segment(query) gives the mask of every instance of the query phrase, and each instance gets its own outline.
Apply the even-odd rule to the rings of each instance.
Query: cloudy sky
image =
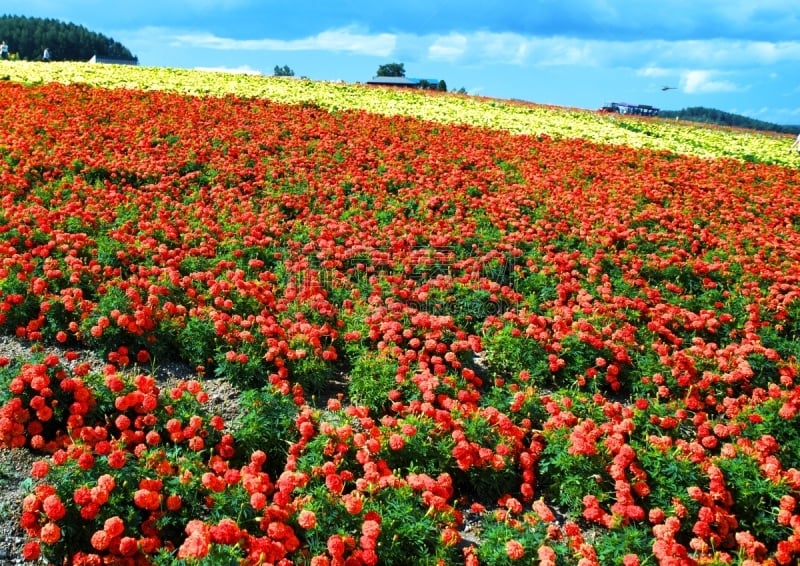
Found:
[[[384,63],[403,62],[408,77],[444,79],[450,90],[463,88],[471,94],[593,109],[611,101],[647,104],[670,110],[702,105],[781,124],[800,124],[800,2],[796,0],[600,0],[335,0],[135,0],[112,4],[106,0],[6,0],[4,14],[51,18],[80,25],[123,43],[147,66],[221,69],[272,74],[275,65],[288,65],[297,75],[322,80],[367,81]]]

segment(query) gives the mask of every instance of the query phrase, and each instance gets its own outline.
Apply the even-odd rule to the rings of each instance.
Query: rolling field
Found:
[[[131,67],[3,62],[0,140],[0,330],[30,346],[30,357],[0,357],[0,445],[39,454],[18,517],[30,538],[24,555],[57,563],[394,565],[439,564],[794,564],[800,555],[800,173],[788,137],[449,94],[406,92],[310,81]],[[234,390],[239,411],[223,417],[209,401],[209,388],[221,381]],[[179,360],[193,371],[175,384],[159,381],[156,369]],[[84,359],[89,351],[107,364],[99,369]]]

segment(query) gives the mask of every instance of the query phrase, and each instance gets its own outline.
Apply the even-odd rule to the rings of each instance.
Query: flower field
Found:
[[[58,564],[545,565],[795,564],[800,554],[800,175],[791,165],[787,138],[459,97],[227,75],[16,62],[0,67],[4,105],[0,111],[0,328],[32,345],[29,360],[0,358],[0,445],[39,453],[19,519],[30,537],[25,556]],[[226,422],[209,404],[205,380],[214,376],[237,388],[240,413]],[[187,361],[197,375],[168,386],[153,377],[160,362]],[[99,372],[80,358],[87,348],[108,362]],[[36,352],[45,344],[60,344],[64,357]]]

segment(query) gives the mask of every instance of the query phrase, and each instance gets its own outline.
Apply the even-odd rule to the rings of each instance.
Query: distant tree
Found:
[[[796,125],[782,125],[766,122],[740,115],[726,112],[717,109],[702,107],[691,107],[677,111],[663,110],[659,112],[659,116],[663,118],[679,118],[683,120],[758,130],[785,133],[797,134],[800,130],[800,126]]]
[[[377,71],[376,76],[381,77],[405,77],[405,71],[403,63],[390,63],[379,66]]]
[[[467,94],[467,92],[466,88],[462,86],[456,92],[456,93],[461,94]]]
[[[447,92],[447,86],[445,81],[444,80],[440,80],[438,83],[437,88],[438,91]]]
[[[18,58],[25,60],[41,60],[45,48],[48,48],[54,60],[64,60],[87,61],[94,56],[130,60],[136,59],[126,47],[110,38],[88,30],[82,26],[50,19],[3,15],[0,19],[0,39],[5,40],[9,46],[11,52],[17,54]]]
[[[291,77],[295,75],[294,71],[287,65],[281,67],[277,65],[274,68],[274,76]]]

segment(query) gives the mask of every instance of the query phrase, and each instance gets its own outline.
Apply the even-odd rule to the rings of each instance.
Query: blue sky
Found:
[[[444,79],[450,91],[464,87],[471,94],[593,109],[611,101],[647,104],[666,109],[706,106],[781,124],[800,124],[800,2],[796,0],[590,0],[406,0],[386,3],[380,0],[158,0],[139,0],[112,4],[106,0],[8,0],[3,7],[4,14],[52,18],[80,25],[123,43],[147,66],[215,69],[272,75],[275,65],[289,65],[297,75],[321,80],[368,81],[383,63],[403,62],[408,77]]]

